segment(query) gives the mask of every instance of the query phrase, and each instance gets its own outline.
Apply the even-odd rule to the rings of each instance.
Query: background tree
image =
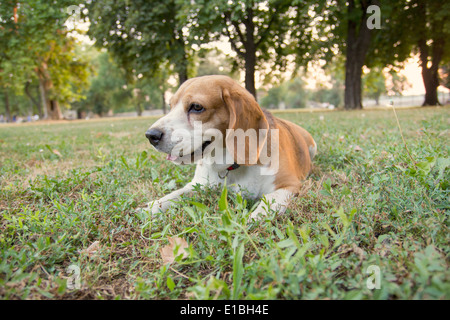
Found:
[[[124,71],[113,63],[108,53],[104,52],[99,54],[92,50],[90,54],[91,56],[91,63],[95,71],[91,76],[89,88],[84,93],[85,98],[73,104],[73,108],[77,111],[77,117],[81,118],[84,113],[91,111],[101,116],[105,115],[108,111],[112,110],[116,111],[128,104],[132,96],[132,88],[129,88]]]
[[[441,82],[440,80],[441,85],[445,87],[450,90],[450,63],[448,63],[440,67],[440,76]]]
[[[6,121],[12,121],[11,102],[11,96],[20,93],[26,78],[26,71],[31,72],[31,61],[23,54],[24,50],[19,45],[20,42],[18,38],[20,30],[18,24],[19,19],[18,12],[17,3],[13,1],[1,2],[0,9],[0,47],[2,48],[0,51],[0,92],[5,111]],[[18,68],[19,64],[22,67]],[[17,52],[15,49],[19,49]]]
[[[313,25],[317,32],[315,44],[310,51],[317,58],[321,58],[332,62],[332,57],[341,54],[345,55],[345,109],[362,108],[361,89],[361,79],[363,66],[382,69],[386,67],[402,67],[402,63],[411,56],[411,52],[417,44],[417,37],[423,37],[428,33],[418,27],[426,20],[418,14],[411,14],[410,10],[417,7],[417,0],[405,1],[396,0],[390,1],[362,0],[358,1],[354,0],[346,1],[342,0],[314,2],[311,7],[314,11],[314,20]],[[441,21],[445,29],[449,19],[442,18],[448,16],[449,10],[444,9],[449,5],[442,1],[440,14],[434,14],[433,17]],[[378,24],[376,19],[378,7],[380,11]],[[431,45],[432,41],[428,38],[427,43]],[[434,0],[426,3],[439,3]],[[375,28],[367,28],[368,25]],[[431,25],[426,21],[427,26]]]
[[[404,91],[410,88],[411,88],[411,84],[408,81],[406,77],[395,70],[391,69],[388,73],[389,76],[387,80],[388,80],[387,87],[388,94],[401,95],[402,95]]]
[[[363,68],[367,63],[368,54],[371,48],[371,44],[376,28],[372,28],[372,24],[375,17],[372,12],[368,12],[368,8],[373,5],[379,6],[380,2],[377,0],[362,0],[358,1],[354,0],[336,0],[334,1],[321,1],[317,4],[313,6],[315,13],[318,17],[314,25],[318,31],[318,40],[324,44],[318,50],[328,61],[332,56],[340,53],[345,56],[345,82],[344,105],[345,109],[358,109],[362,108],[362,73]],[[386,14],[381,16],[385,22],[387,19]],[[384,2],[382,7],[389,5]]]
[[[271,109],[278,108],[306,108],[309,94],[305,88],[305,84],[304,80],[300,77],[296,77],[286,82],[283,82],[280,86],[275,86],[268,90],[267,94],[261,98],[261,106]]]
[[[228,57],[224,53],[217,49],[202,49],[197,52],[195,61],[196,69],[196,76],[213,75],[226,75],[231,77],[235,79],[235,80],[239,80],[239,75],[238,71],[233,66],[233,61]]]
[[[363,77],[364,93],[367,97],[375,100],[375,104],[379,106],[379,100],[382,94],[387,93],[386,82],[386,78],[384,74],[382,69],[378,68],[373,68],[368,71]]]
[[[450,44],[448,39],[450,36],[450,3],[445,1],[429,0],[413,0],[405,8],[404,13],[410,22],[408,27],[412,29],[410,36],[415,48],[419,53],[422,71],[422,76],[426,92],[423,105],[439,105],[437,90],[439,85],[439,77],[438,73],[440,64],[444,59],[449,60]]]
[[[184,4],[184,11],[181,15],[190,33],[191,38],[197,41],[206,42],[223,39],[227,39],[235,53],[234,61],[237,66],[245,71],[245,88],[256,97],[255,71],[259,70],[264,73],[263,67],[268,63],[271,67],[271,73],[277,70],[284,70],[286,63],[285,50],[287,46],[287,34],[292,23],[290,18],[295,15],[291,5],[291,1],[280,0],[272,1],[257,1],[249,0],[233,1],[211,0],[197,0],[193,1],[178,1]]]
[[[329,58],[329,59],[323,68],[325,74],[328,78],[329,85],[325,86],[319,84],[319,89],[310,97],[314,100],[322,103],[327,102],[337,108],[344,106],[345,78],[345,57],[341,54],[337,54],[334,56]]]
[[[260,100],[260,104],[263,108],[270,109],[278,109],[281,105],[283,102],[285,105],[287,86],[283,84],[276,86],[274,86],[268,90],[266,95],[262,96]]]
[[[383,4],[382,8],[387,7],[391,11],[385,14],[390,17],[389,22],[375,38],[373,42],[373,54],[371,58],[372,64],[399,66],[413,54],[418,56],[422,70],[422,76],[426,93],[423,105],[439,105],[437,90],[439,83],[439,67],[450,61],[450,45],[448,39],[450,35],[450,5],[449,1],[427,0],[410,0],[408,1],[392,1],[387,6]]]
[[[373,31],[368,25],[368,20],[369,16],[368,9],[370,5],[379,5],[379,1],[373,0],[360,1],[348,0],[346,20],[347,30],[345,49],[346,59],[345,93],[344,102],[347,109],[362,109],[361,89],[362,69],[366,61],[366,56],[369,50]]]
[[[108,52],[99,52],[95,47],[85,51],[86,59],[90,59],[93,70],[89,80],[89,88],[83,92],[84,98],[72,104],[72,109],[77,110],[77,117],[80,119],[85,117],[90,111],[100,116],[116,113],[136,111],[138,115],[142,114],[144,110],[155,109],[165,109],[165,104],[163,100],[162,92],[166,92],[170,87],[167,83],[167,78],[161,78],[159,82],[157,78],[146,79],[144,76],[138,77],[132,81],[127,77],[125,70],[117,65],[115,61]]]
[[[50,2],[42,0],[30,0],[25,2],[7,1],[0,6],[0,36],[3,52],[0,63],[1,81],[3,88],[14,86],[17,92],[26,90],[29,98],[36,103],[37,99],[32,99],[29,89],[31,83],[37,80],[39,84],[41,109],[44,116],[54,119],[62,118],[60,104],[67,104],[73,100],[81,98],[80,93],[87,82],[88,66],[84,61],[80,61],[75,55],[76,40],[68,36],[69,32],[65,24],[69,16],[66,10],[75,1],[59,0]]]
[[[88,6],[88,16],[91,23],[88,34],[95,39],[96,46],[107,48],[118,62],[127,72],[129,79],[141,74],[147,77],[156,77],[167,62],[172,66],[179,79],[180,84],[189,78],[190,50],[186,37],[183,33],[183,26],[176,17],[180,6],[175,0],[164,1],[146,0],[127,1],[123,0],[100,0],[91,2]]]
[[[164,115],[167,111],[166,108],[165,93],[171,88],[167,81],[166,74],[161,72],[157,77],[152,78],[148,79],[144,77],[139,79],[134,82],[133,91],[133,98],[132,102],[139,117],[144,110],[149,110],[162,109]]]

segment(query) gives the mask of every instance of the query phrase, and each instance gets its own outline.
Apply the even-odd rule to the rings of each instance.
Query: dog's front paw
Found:
[[[266,217],[270,211],[271,210],[275,211],[279,215],[283,214],[286,210],[286,206],[280,204],[274,203],[273,203],[269,206],[265,201],[261,201],[257,208],[250,214],[249,218],[249,222],[254,221],[258,221]]]
[[[147,211],[152,214],[152,215],[166,212],[169,208],[171,204],[171,202],[169,201],[165,201],[161,199],[160,200],[156,200],[149,202],[147,207]]]
[[[165,207],[164,202],[158,200],[148,202],[146,207],[144,207],[136,209],[136,212],[144,212],[148,214],[153,215],[164,212],[166,208]]]
[[[251,213],[248,220],[250,221],[248,222],[257,221],[258,221],[264,218],[267,214],[267,212],[265,208],[264,208],[260,205],[252,212]]]
[[[164,212],[166,210],[163,210],[163,202],[159,200],[153,200],[155,201],[150,201],[147,205],[146,211],[149,213],[153,214],[152,215]]]

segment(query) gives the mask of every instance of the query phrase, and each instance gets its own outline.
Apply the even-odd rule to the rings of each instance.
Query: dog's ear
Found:
[[[227,150],[233,157],[235,162],[241,165],[248,165],[257,164],[262,149],[267,141],[269,126],[268,122],[262,110],[252,95],[242,87],[236,85],[231,88],[222,88],[222,98],[229,112],[229,124],[225,140]]]

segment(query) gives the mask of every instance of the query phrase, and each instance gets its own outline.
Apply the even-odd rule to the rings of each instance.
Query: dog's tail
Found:
[[[312,139],[313,144],[308,146],[311,162],[317,153],[317,145],[314,139]]]
[[[313,160],[317,153],[317,145],[315,141],[312,137],[310,133],[301,127],[300,126],[296,126],[298,131],[299,131],[307,145],[311,161]]]

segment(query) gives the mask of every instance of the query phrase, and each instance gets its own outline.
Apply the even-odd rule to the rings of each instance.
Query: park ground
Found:
[[[177,166],[164,160],[165,156],[152,150],[143,134],[155,118],[114,119],[0,126],[0,298],[7,299],[450,299],[449,248],[449,167],[450,107],[397,110],[398,117],[404,137],[404,142],[393,110],[325,112],[284,112],[276,115],[302,125],[314,136],[319,150],[312,173],[284,216],[270,214],[262,221],[248,223],[247,216],[256,203],[224,190],[207,190],[183,199],[166,213],[152,217],[135,209],[187,183],[194,173],[194,166]],[[161,248],[168,248],[169,240],[187,244],[187,248],[175,248],[175,262],[164,264]]]

